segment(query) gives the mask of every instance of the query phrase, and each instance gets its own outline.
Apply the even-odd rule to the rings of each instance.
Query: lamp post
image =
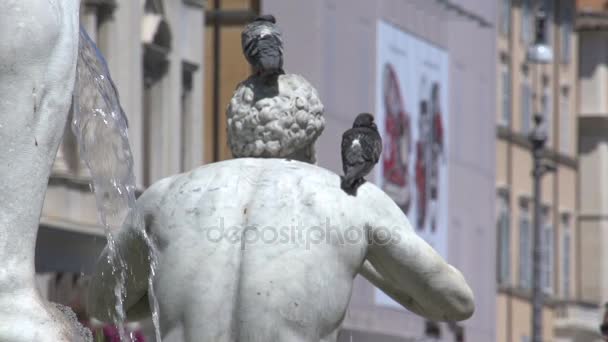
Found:
[[[602,323],[600,326],[600,331],[604,340],[604,341],[608,341],[608,303],[606,303],[605,306],[605,311]]]
[[[534,114],[535,127],[530,135],[530,140],[532,144],[533,166],[533,188],[534,207],[533,230],[533,242],[532,261],[533,265],[532,284],[532,342],[542,342],[542,323],[543,295],[541,281],[542,264],[541,237],[541,183],[542,177],[549,169],[548,165],[543,164],[542,156],[547,137],[542,124],[543,119],[541,114]]]
[[[547,138],[546,130],[543,123],[544,118],[542,113],[536,112],[534,115],[534,126],[529,136],[529,140],[532,146],[531,150],[533,162],[533,185],[534,208],[532,261],[533,265],[532,276],[532,342],[542,342],[542,321],[543,295],[541,281],[542,262],[541,241],[541,181],[544,174],[553,170],[553,167],[543,162],[543,154]],[[552,62],[553,58],[552,48],[546,44],[545,30],[547,17],[544,4],[541,4],[536,14],[536,18],[535,27],[536,31],[534,44],[530,48],[528,52],[528,59],[531,63],[540,64],[547,64]]]

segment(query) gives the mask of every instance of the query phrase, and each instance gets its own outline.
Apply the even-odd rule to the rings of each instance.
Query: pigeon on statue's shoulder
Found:
[[[363,113],[358,115],[354,122],[353,127],[343,134],[341,147],[342,161],[344,174],[341,185],[343,190],[352,195],[355,195],[358,187],[365,182],[364,177],[370,173],[379,160],[382,152],[382,141],[372,115],[368,113]]]

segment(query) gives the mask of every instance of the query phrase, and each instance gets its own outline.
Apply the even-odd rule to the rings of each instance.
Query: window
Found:
[[[117,5],[115,0],[87,0],[82,7],[81,12],[81,23],[91,38],[91,39],[95,41],[100,51],[107,57],[113,49],[112,36],[110,28],[110,25],[114,24],[112,20],[113,12]]]
[[[519,284],[522,289],[530,289],[531,287],[532,266],[531,259],[532,247],[531,242],[532,238],[530,220],[529,199],[521,199],[519,206],[519,260],[520,258],[519,267]]]
[[[508,35],[510,31],[511,19],[511,0],[502,0],[501,3],[501,20],[500,25],[501,33],[504,35]]]
[[[497,228],[498,246],[497,253],[498,251],[497,259],[498,263],[497,268],[497,280],[499,285],[509,285],[510,281],[510,213],[509,196],[507,190],[499,190],[497,201]]]
[[[526,44],[530,43],[532,40],[532,30],[533,25],[532,10],[532,0],[522,0],[522,7],[521,30],[521,38],[523,43]]]
[[[169,69],[169,57],[171,50],[172,35],[167,21],[161,17],[160,20],[149,21],[154,25],[146,25],[142,28],[146,33],[142,34],[143,52],[143,84],[142,109],[144,114],[142,118],[143,146],[143,176],[142,182],[144,186],[148,186],[161,177],[164,168],[162,155],[158,153],[156,146],[161,146],[166,140],[163,127],[163,114],[166,108],[167,101],[166,90],[170,83],[168,75]],[[162,1],[147,0],[142,2],[144,9],[143,15],[152,17],[160,16],[164,13]]]
[[[532,119],[532,93],[529,81],[526,75],[526,79],[523,82],[521,86],[521,111],[522,115],[521,122],[521,131],[523,134],[527,134],[530,132]]]
[[[199,66],[186,62],[182,62],[182,76],[181,109],[181,125],[180,148],[180,170],[183,172],[194,166],[191,157],[192,151],[191,147],[193,143],[193,115],[193,98],[194,76]]]
[[[554,250],[553,227],[549,208],[543,207],[541,215],[541,228],[542,226],[541,237],[541,285],[546,294],[552,294],[553,284],[553,252]]]
[[[569,88],[565,87],[562,90],[560,105],[560,151],[565,154],[569,154],[570,152],[570,107]]]
[[[501,74],[502,98],[502,114],[500,122],[501,125],[506,127],[510,126],[511,120],[511,79],[510,70],[508,66],[503,64]]]
[[[240,47],[242,29],[260,13],[261,0],[232,0],[219,2],[216,9],[214,1],[205,1],[206,8],[205,32],[209,39],[205,39],[205,65],[200,69],[210,71],[204,73],[204,82],[203,119],[205,123],[203,135],[204,139],[204,161],[208,163],[232,158],[231,150],[227,142],[225,112],[236,85],[251,75],[252,70],[249,64],[240,52],[235,53],[235,47]]]
[[[162,130],[159,126],[160,119],[162,116],[162,105],[163,101],[162,88],[162,82],[147,83],[144,75],[142,103],[142,109],[145,114],[142,119],[143,145],[143,176],[142,183],[145,187],[150,186],[156,179],[153,169],[159,165],[159,159],[152,142],[158,139],[162,139]]]
[[[561,2],[563,5],[561,9],[561,47],[560,51],[561,59],[562,63],[569,63],[571,58],[572,51],[572,47],[571,36],[573,29],[573,7],[570,1]]]
[[[564,299],[569,299],[571,270],[570,271],[571,259],[571,216],[568,214],[561,214],[562,236],[562,258],[561,262],[562,274],[561,278],[562,280],[561,289],[562,295]]]

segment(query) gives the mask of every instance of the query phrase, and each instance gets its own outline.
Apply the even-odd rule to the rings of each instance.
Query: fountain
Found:
[[[115,284],[114,293],[116,300],[115,307],[111,310],[112,322],[117,326],[121,341],[127,341],[124,328],[125,312],[123,305],[128,267],[116,247],[113,233],[125,222],[138,229],[149,249],[154,251],[155,247],[144,229],[142,218],[135,209],[135,178],[133,168],[133,159],[129,143],[127,129],[127,119],[120,104],[118,92],[113,82],[105,60],[85,30],[81,27],[79,43],[79,55],[77,68],[72,129],[78,143],[82,157],[91,172],[101,223],[105,229],[108,251],[107,257],[104,261],[110,266],[112,275],[120,280]],[[149,287],[152,301],[151,306],[156,338],[160,340],[157,303],[154,295],[152,279],[156,265],[155,253],[150,253],[147,259],[150,269]]]
[[[457,321],[469,318],[474,311],[473,295],[461,273],[442,259],[430,246],[415,233],[401,209],[380,189],[370,183],[362,184],[356,196],[347,195],[341,188],[340,176],[315,165],[314,144],[324,128],[323,107],[314,88],[300,75],[281,74],[272,82],[263,81],[254,75],[238,86],[227,111],[229,145],[237,159],[210,164],[157,182],[144,192],[135,205],[145,224],[145,230],[155,242],[158,250],[151,250],[139,227],[127,221],[117,235],[115,247],[123,257],[130,270],[123,302],[127,318],[138,319],[149,315],[150,284],[153,284],[158,301],[160,329],[164,336],[181,324],[187,341],[335,341],[348,306],[354,277],[361,274],[410,311],[435,321]],[[111,267],[105,260],[112,248],[105,248],[89,288],[88,306],[94,317],[110,321],[115,314],[107,309],[117,307],[113,290],[122,279],[113,275]],[[149,255],[157,257],[156,274],[150,283]]]
[[[111,251],[115,251],[112,232],[120,227],[135,204],[133,165],[127,134],[127,122],[104,59],[84,30],[78,28],[79,1],[40,4],[30,1],[21,2],[11,1],[0,5],[0,11],[12,25],[7,32],[16,38],[0,46],[3,65],[0,64],[2,115],[0,122],[0,135],[4,164],[0,171],[4,177],[1,185],[3,197],[0,213],[0,238],[3,267],[0,271],[0,341],[88,341],[92,339],[91,333],[80,325],[69,308],[45,302],[35,290],[33,264],[34,248],[39,215],[51,167],[66,124],[71,102],[73,111],[72,129],[79,143],[81,154],[90,170],[101,219]],[[117,278],[124,279],[114,288],[117,306],[114,320],[122,341],[128,341],[123,328],[124,314],[121,306],[127,269],[120,254],[111,252],[107,260]],[[128,216],[133,224],[143,228],[139,215],[135,213]],[[152,254],[148,263],[153,275],[155,261]],[[21,97],[15,94],[25,89],[29,89]],[[152,301],[152,312],[156,317],[156,307]]]
[[[473,315],[473,294],[459,271],[449,265],[413,231],[406,217],[386,194],[369,182],[361,186],[356,197],[342,192],[339,176],[314,164],[314,143],[323,130],[322,107],[313,87],[296,75],[281,75],[273,93],[291,100],[273,102],[265,85],[250,81],[242,84],[229,111],[230,145],[243,158],[211,164],[156,182],[135,202],[132,195],[130,153],[126,139],[126,123],[107,71],[102,68],[89,75],[77,63],[79,40],[81,44],[80,63],[94,52],[85,36],[79,39],[78,0],[10,0],[0,3],[0,21],[8,39],[0,41],[0,192],[0,341],[79,341],[91,338],[81,332],[64,309],[43,301],[34,286],[34,248],[40,212],[51,167],[64,131],[78,70],[73,128],[92,173],[108,241],[89,288],[88,309],[98,319],[120,323],[124,319],[138,319],[152,315],[159,323],[158,335],[167,333],[181,323],[187,341],[301,341],[335,341],[347,307],[354,277],[360,273],[402,305],[420,315],[435,320],[463,320]],[[94,82],[113,96],[105,97],[87,93],[85,85]],[[91,100],[100,111],[89,112],[81,104]],[[89,83],[82,84],[82,77],[88,77]]]

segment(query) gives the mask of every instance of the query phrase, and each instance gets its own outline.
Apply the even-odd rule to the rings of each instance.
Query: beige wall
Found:
[[[581,208],[580,225],[581,245],[585,246],[581,253],[581,295],[584,300],[594,302],[604,301],[608,300],[608,276],[605,271],[607,254],[604,247],[608,237],[608,194],[600,189],[606,189],[608,181],[606,177],[606,172],[608,165],[608,142],[604,132],[607,127],[605,118],[596,117],[587,119],[586,124],[582,125],[581,150],[581,172],[580,176],[581,192]]]
[[[580,107],[580,115],[585,116],[604,115],[608,115],[608,99],[605,95],[608,90],[608,68],[605,62],[608,57],[608,44],[604,33],[591,31],[584,34],[581,38],[580,47],[581,51],[586,51],[581,55],[580,72],[580,94],[581,98]]]
[[[578,7],[582,10],[599,11],[604,11],[608,9],[608,1],[606,0],[577,0]]]
[[[497,297],[497,337],[496,342],[507,342],[511,341],[516,342],[523,341],[522,337],[529,337],[531,334],[531,307],[529,301],[523,298],[499,294]],[[555,335],[552,328],[554,319],[553,309],[547,308],[543,309],[543,341],[555,341]]]
[[[608,301],[608,263],[608,253],[605,247],[608,242],[608,192],[604,191],[608,182],[606,177],[608,170],[608,139],[606,134],[608,124],[608,49],[605,13],[607,9],[606,1],[587,1],[579,1],[582,24],[580,34],[580,94],[579,115],[580,153],[580,214],[579,221],[581,250],[580,261],[581,269],[580,296],[585,301],[602,303]]]

